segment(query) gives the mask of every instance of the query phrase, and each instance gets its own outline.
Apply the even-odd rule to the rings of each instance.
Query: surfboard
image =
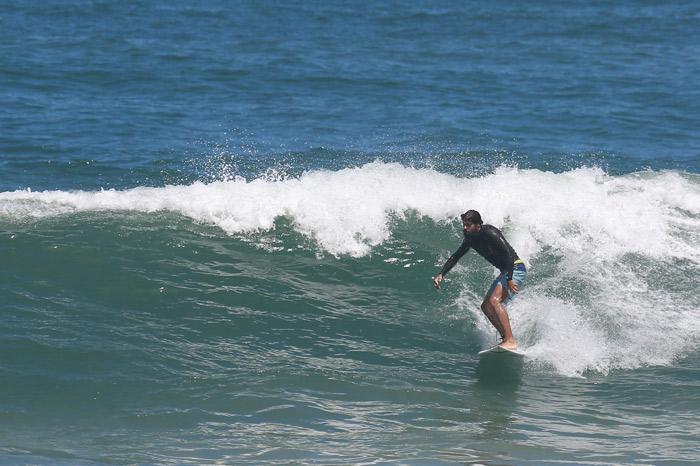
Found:
[[[494,354],[508,356],[525,357],[525,352],[518,350],[512,350],[496,345],[490,348],[479,352],[478,355],[481,356]]]

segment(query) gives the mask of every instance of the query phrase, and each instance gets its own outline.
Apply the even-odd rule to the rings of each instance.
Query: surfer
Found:
[[[440,272],[434,279],[434,286],[439,290],[442,279],[466,253],[472,248],[494,266],[499,269],[501,273],[491,285],[481,306],[483,312],[499,333],[502,340],[500,346],[513,350],[517,349],[517,345],[512,334],[508,315],[504,305],[518,293],[523,285],[527,274],[525,265],[498,229],[490,225],[484,225],[479,212],[472,209],[461,215],[463,226],[464,240],[457,250],[447,261]]]

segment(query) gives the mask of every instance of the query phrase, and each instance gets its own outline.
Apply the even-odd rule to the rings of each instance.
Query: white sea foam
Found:
[[[625,253],[639,253],[660,257],[680,257],[700,261],[699,235],[700,227],[700,180],[674,172],[644,173],[614,177],[594,168],[584,168],[560,174],[504,167],[482,178],[460,178],[426,169],[416,169],[394,164],[372,163],[358,168],[310,172],[298,178],[248,181],[241,179],[203,184],[125,190],[33,192],[29,190],[0,193],[0,214],[6,218],[42,217],[97,210],[120,210],[146,212],[173,211],[200,221],[215,224],[229,234],[273,229],[277,217],[288,217],[300,233],[314,237],[331,254],[362,256],[389,237],[391,218],[411,211],[438,221],[452,220],[469,207],[482,211],[487,222],[510,230],[509,239],[524,257],[534,256],[544,247],[552,248],[577,260],[582,257],[613,258]]]
[[[688,290],[700,287],[700,177],[670,171],[611,176],[596,168],[582,168],[563,173],[502,167],[491,174],[476,178],[462,178],[429,170],[376,162],[352,169],[308,172],[298,178],[282,179],[233,180],[203,184],[90,192],[42,192],[20,191],[0,193],[0,219],[38,218],[87,211],[171,211],[220,228],[231,235],[273,230],[277,218],[286,217],[297,231],[314,239],[322,249],[334,255],[360,257],[391,238],[393,220],[410,212],[441,222],[451,222],[469,207],[481,211],[485,221],[505,230],[510,242],[530,266],[544,256],[556,257],[556,271],[543,280],[532,266],[527,291],[511,305],[513,323],[523,337],[520,343],[539,361],[550,363],[564,373],[580,373],[590,369],[603,371],[646,364],[663,364],[696,350],[700,327],[696,312],[700,304],[697,292],[669,292],[655,288],[653,267],[659,266],[667,281],[686,280]],[[685,273],[675,277],[677,267],[685,267]]]

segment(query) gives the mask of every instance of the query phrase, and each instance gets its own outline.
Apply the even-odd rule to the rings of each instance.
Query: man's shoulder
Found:
[[[499,234],[500,230],[492,225],[488,224],[483,224],[481,227],[481,231],[488,234]]]
[[[492,238],[494,239],[499,238],[503,236],[500,230],[496,227],[491,225],[485,224],[483,226],[482,224],[481,232],[483,233],[483,237],[484,239],[488,238]]]

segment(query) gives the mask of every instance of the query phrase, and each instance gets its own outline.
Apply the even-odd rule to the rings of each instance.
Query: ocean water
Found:
[[[0,465],[688,465],[700,463],[700,239],[700,2],[619,2],[293,1],[5,0],[0,9]],[[462,239],[458,214],[472,208],[502,231],[529,267],[527,286],[507,308],[524,360],[480,360],[475,354],[498,339],[478,307],[495,273],[491,266],[471,251],[435,291],[431,280]]]

